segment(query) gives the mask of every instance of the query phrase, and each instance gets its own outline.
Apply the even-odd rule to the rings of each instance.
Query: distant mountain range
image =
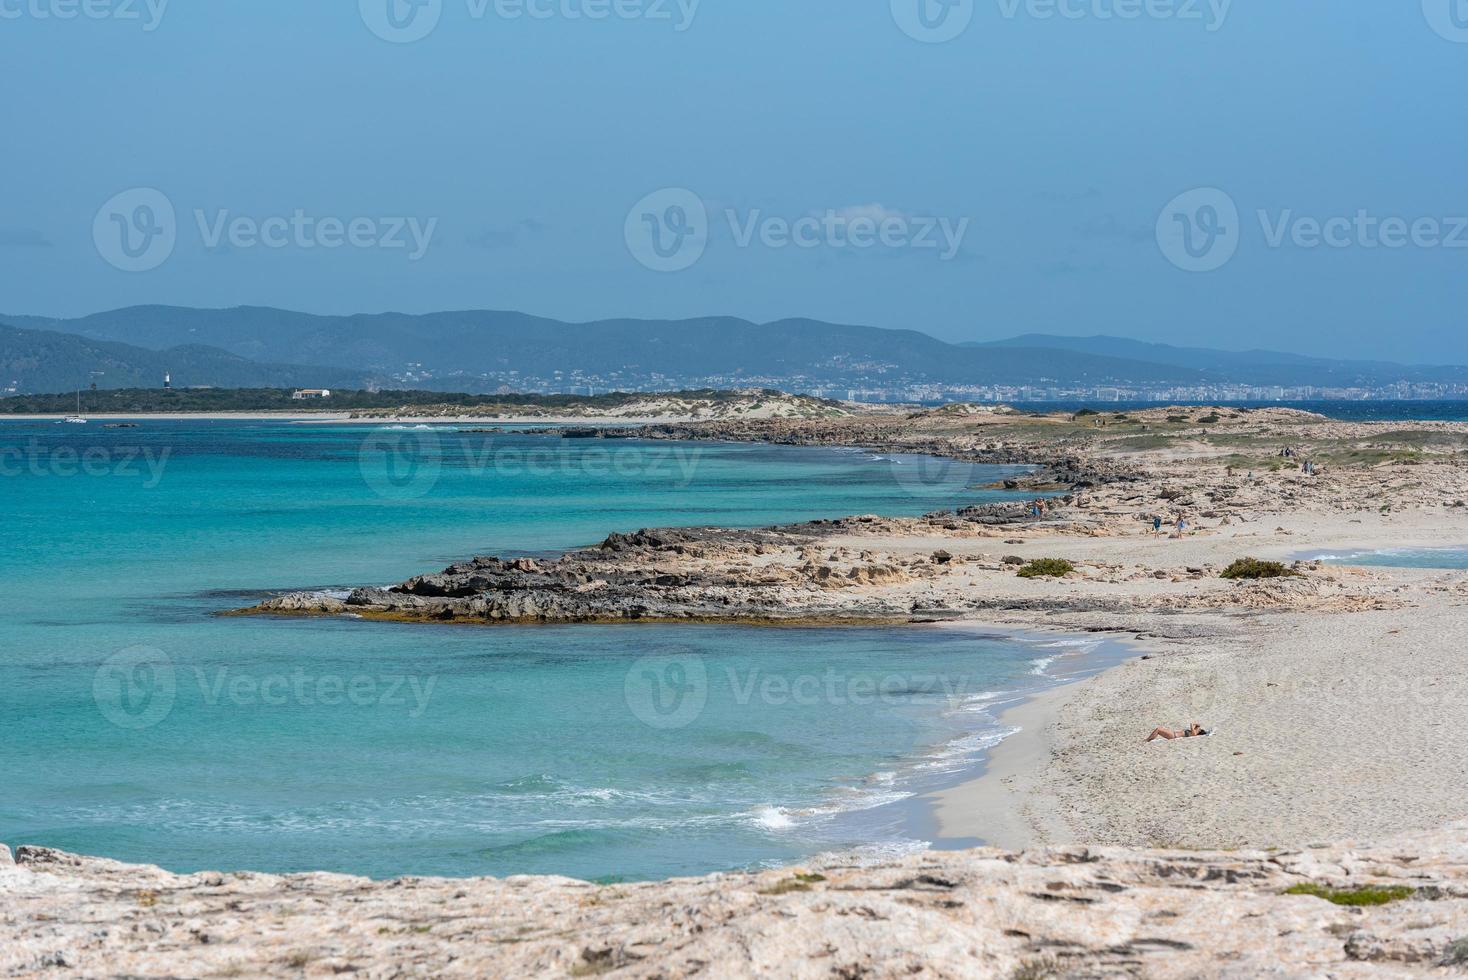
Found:
[[[48,330],[20,329],[0,323],[0,391],[14,386],[18,393],[64,392],[96,384],[100,388],[161,387],[166,374],[171,374],[178,382],[232,388],[287,387],[362,387],[366,381],[364,374],[347,370],[256,362],[211,346],[192,344],[157,350]]]
[[[480,311],[322,316],[252,306],[221,310],[139,306],[69,320],[0,315],[0,368],[0,387],[26,392],[67,390],[91,382],[110,389],[159,383],[167,370],[179,385],[365,387],[416,387],[441,391],[545,390],[559,383],[631,389],[676,386],[898,387],[903,385],[1168,386],[1232,383],[1254,385],[1378,386],[1401,382],[1468,382],[1468,368],[1411,366],[1325,359],[1263,351],[1235,352],[1175,347],[1108,337],[1076,338],[1035,334],[992,343],[950,344],[916,331],[841,325],[799,318],[760,325],[728,316],[671,321],[613,320],[574,324],[512,312]]]

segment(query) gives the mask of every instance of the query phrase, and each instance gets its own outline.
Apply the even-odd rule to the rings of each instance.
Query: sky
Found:
[[[762,322],[794,316],[920,330],[951,341],[996,339],[1029,332],[1118,335],[1168,343],[1436,363],[1468,363],[1462,310],[1468,309],[1468,0],[1344,3],[1339,0],[311,0],[1,0],[0,312],[70,317],[135,304],[274,306],[323,313],[503,308],[571,320],[735,315]]]

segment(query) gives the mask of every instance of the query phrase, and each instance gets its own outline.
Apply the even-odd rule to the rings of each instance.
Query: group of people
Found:
[[[1171,525],[1179,536],[1183,535],[1186,531],[1188,526],[1184,517],[1179,515]],[[1153,514],[1151,518],[1154,533],[1154,537],[1160,535],[1164,524],[1164,518],[1159,514]]]
[[[1301,461],[1301,473],[1312,476],[1316,475],[1316,470],[1313,461],[1306,459]],[[1279,454],[1281,458],[1289,459],[1293,460],[1299,457],[1298,452],[1292,447],[1286,447],[1282,448]]]

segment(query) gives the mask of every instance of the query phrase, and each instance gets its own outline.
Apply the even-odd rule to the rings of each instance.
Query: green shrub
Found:
[[[1062,577],[1074,571],[1075,567],[1070,561],[1052,558],[1034,560],[1020,568],[1017,573],[1019,577],[1029,578],[1050,577]]]
[[[1411,897],[1416,889],[1405,886],[1365,886],[1352,889],[1336,889],[1315,883],[1301,883],[1286,890],[1284,894],[1313,896],[1338,905],[1347,906],[1379,906]]]
[[[1252,580],[1288,577],[1298,577],[1299,573],[1279,562],[1258,560],[1253,558],[1243,558],[1234,561],[1219,574],[1222,579],[1247,579]]]

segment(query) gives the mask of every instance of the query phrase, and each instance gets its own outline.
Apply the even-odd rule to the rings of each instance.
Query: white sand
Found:
[[[979,838],[1006,848],[1075,841],[1146,846],[1291,846],[1349,836],[1377,836],[1438,826],[1468,815],[1468,739],[1468,660],[1460,641],[1468,630],[1468,571],[1372,568],[1358,574],[1406,608],[1354,612],[1229,609],[1180,615],[1004,615],[997,620],[1161,634],[1138,644],[1139,657],[1090,680],[1049,692],[1005,714],[1002,723],[1022,730],[993,751],[985,775],[932,798],[943,838]],[[1243,554],[1284,560],[1301,551],[1348,552],[1365,548],[1446,547],[1468,543],[1468,521],[1456,510],[1425,510],[1390,516],[1301,514],[1177,540],[1090,538],[1043,539],[1008,549],[1027,558],[1047,554],[1161,565],[1224,563]],[[1180,728],[1196,719],[1215,733],[1206,738],[1142,744],[1155,726]]]

